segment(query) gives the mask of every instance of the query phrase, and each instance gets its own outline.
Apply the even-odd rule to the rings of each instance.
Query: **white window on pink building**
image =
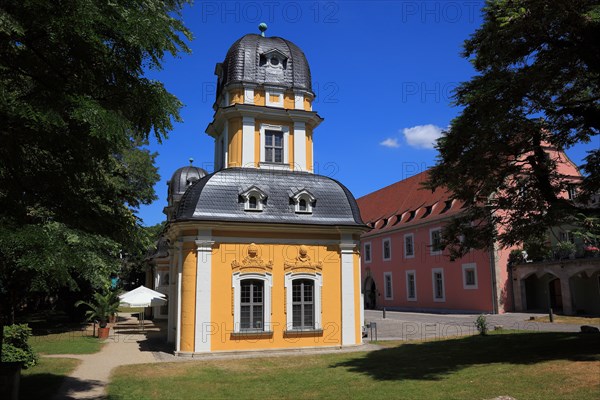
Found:
[[[370,242],[364,244],[364,262],[366,263],[370,263],[372,258],[371,257],[371,244]]]
[[[392,300],[393,298],[393,290],[392,277],[392,273],[390,272],[385,272],[384,275],[384,295],[386,300]]]
[[[404,257],[407,258],[413,258],[415,254],[414,243],[414,234],[410,233],[404,235]]]
[[[442,268],[436,268],[432,270],[433,299],[436,302],[445,302],[445,293],[444,276],[444,272]]]
[[[440,255],[442,252],[442,232],[441,228],[434,228],[430,230],[430,254],[433,255]]]
[[[389,238],[385,238],[387,239],[383,239],[382,243],[383,257],[383,261],[387,261],[391,260],[392,255],[391,250],[391,239]]]
[[[463,284],[463,289],[478,289],[477,276],[477,269],[475,263],[462,264]]]
[[[408,270],[410,271],[406,271],[406,278],[407,296],[407,300],[410,301],[415,301],[417,300],[416,277],[416,271],[412,270]]]

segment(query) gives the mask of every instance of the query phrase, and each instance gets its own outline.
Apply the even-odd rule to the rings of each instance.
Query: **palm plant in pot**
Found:
[[[89,308],[85,314],[88,321],[96,320],[99,322],[98,339],[106,339],[108,336],[110,328],[107,326],[109,317],[117,312],[119,303],[118,298],[114,292],[107,291],[103,293],[99,292],[94,293],[92,301],[88,302],[84,301],[79,301],[74,305],[77,307],[83,305]]]

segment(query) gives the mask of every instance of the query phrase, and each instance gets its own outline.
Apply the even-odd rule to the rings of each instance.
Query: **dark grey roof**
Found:
[[[294,43],[279,37],[266,37],[256,34],[247,34],[235,42],[230,48],[222,64],[217,64],[217,71],[221,70],[218,94],[226,84],[239,83],[246,83],[265,84],[287,88],[304,90],[312,92],[311,75],[308,63],[304,54]],[[280,73],[269,73],[268,64],[261,65],[261,55],[273,53],[277,53],[286,60]],[[274,68],[272,72],[277,72]]]
[[[201,168],[190,165],[176,170],[168,182],[169,196],[179,195],[183,194],[190,185],[199,179],[207,175],[207,171]]]
[[[327,177],[304,172],[282,171],[260,169],[230,168],[221,170],[206,176],[191,186],[182,197],[175,219],[179,221],[192,220],[239,222],[350,226],[363,226],[356,200],[347,188],[337,181]],[[262,211],[245,211],[243,198],[239,195],[254,186],[267,195]],[[292,197],[304,188],[316,198],[311,214],[296,213]]]

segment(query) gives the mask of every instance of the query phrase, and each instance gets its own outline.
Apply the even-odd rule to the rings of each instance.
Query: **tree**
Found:
[[[159,176],[153,162],[156,156],[143,147],[151,137],[160,142],[171,128],[173,121],[180,121],[179,110],[182,104],[158,82],[147,78],[144,71],[161,68],[164,57],[190,51],[184,41],[192,38],[179,16],[188,0],[105,1],[97,0],[4,0],[0,7],[0,153],[0,289],[4,305],[14,310],[16,300],[38,290],[54,294],[59,286],[76,290],[81,281],[97,288],[104,284],[111,271],[117,271],[119,249],[137,245],[140,222],[135,213],[140,205],[149,203],[156,198],[153,187]]]
[[[455,254],[462,254],[471,247],[486,248],[497,238],[505,247],[545,235],[549,227],[568,222],[580,211],[578,204],[564,199],[561,193],[567,190],[568,182],[557,172],[557,162],[545,153],[546,146],[562,151],[580,143],[597,142],[600,125],[600,20],[600,2],[589,0],[487,0],[483,10],[483,25],[465,42],[463,56],[471,61],[477,73],[472,79],[459,85],[454,96],[455,103],[463,109],[436,145],[440,155],[427,183],[428,188],[445,187],[451,190],[456,198],[466,203],[465,212],[448,226],[445,238],[458,238],[462,234],[465,240],[448,239],[448,243]],[[584,178],[580,188],[581,204],[600,190],[600,149],[590,151],[583,166]],[[502,226],[504,230],[496,231],[495,226]]]

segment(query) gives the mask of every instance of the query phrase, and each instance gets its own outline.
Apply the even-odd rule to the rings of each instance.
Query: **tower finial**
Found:
[[[268,27],[266,23],[262,22],[263,23],[260,23],[258,27],[261,32],[261,36],[264,37],[265,37],[265,31],[266,31]]]
[[[192,165],[194,161],[195,160],[191,157],[190,156],[189,161],[190,165]]]

